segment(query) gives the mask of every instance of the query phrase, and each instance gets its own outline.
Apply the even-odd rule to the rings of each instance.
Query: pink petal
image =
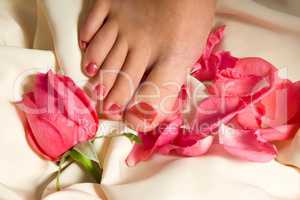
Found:
[[[139,137],[141,138],[142,142],[142,144],[135,144],[133,148],[130,153],[126,159],[126,162],[128,166],[133,166],[138,163],[138,162],[147,160],[151,158],[154,153],[158,152],[160,148],[173,142],[176,137],[179,133],[180,127],[182,124],[182,119],[179,117],[174,120],[170,122],[165,122],[161,124],[155,129],[152,131],[145,133],[139,133]]]
[[[252,76],[264,77],[268,76],[273,73],[277,72],[277,70],[272,64],[261,58],[255,57],[245,57],[247,58],[242,58],[237,61],[235,66],[234,69],[235,72],[240,74],[243,76],[254,75]]]
[[[294,87],[294,85],[291,81],[287,80],[282,80],[281,82],[277,84],[275,90],[271,93],[262,99],[261,102],[262,106],[264,106],[265,112],[264,117],[263,115],[262,122],[264,127],[272,127],[282,125],[286,123],[296,115],[299,110],[299,106],[300,94],[298,89]]]
[[[252,104],[245,109],[239,113],[237,115],[236,119],[240,126],[245,129],[256,129],[261,127],[261,117],[263,116],[264,112],[263,110],[259,109],[259,107]]]
[[[59,79],[67,85],[81,101],[90,112],[92,115],[95,121],[98,123],[98,116],[97,112],[95,108],[96,107],[92,105],[91,100],[83,90],[75,84],[73,80],[66,76],[57,75]]]
[[[203,133],[208,135],[212,132],[216,130],[220,124],[221,123],[226,123],[230,121],[243,106],[242,103],[238,97],[223,97],[225,98],[214,96],[212,96],[207,98],[200,102],[198,106],[196,115],[194,116],[194,120],[192,126],[192,132],[199,133]]]
[[[27,119],[26,118],[25,127],[26,137],[29,144],[34,151],[42,157],[47,160],[56,160],[56,158],[52,157],[51,157],[45,152],[43,150],[39,145],[37,141],[35,139],[32,131],[29,124],[28,123]]]
[[[50,70],[48,73],[48,83],[50,86],[48,91],[52,89],[57,95],[58,106],[62,107],[66,113],[68,119],[73,120],[77,124],[79,129],[78,134],[78,141],[86,141],[94,137],[98,128],[98,120],[96,112],[91,106],[90,100],[85,98],[87,98],[83,91],[78,87],[75,84],[70,78],[58,75],[54,75]]]
[[[33,98],[33,93],[28,93],[23,99],[21,102],[17,102],[16,105],[18,109],[22,111],[24,115],[24,119],[23,120],[26,136],[28,142],[33,150],[37,153],[44,158],[48,160],[54,160],[54,158],[49,157],[43,150],[35,139],[28,120],[27,117],[26,112],[34,114],[38,109],[36,105],[33,101],[34,97]]]
[[[264,128],[268,128],[277,127],[289,122],[290,119],[294,118],[299,111],[299,107],[298,100],[300,96],[299,90],[295,87],[293,83],[287,80],[281,80],[281,82],[276,84],[275,88],[267,95],[254,105],[251,106],[237,115],[237,120],[241,126],[247,129]]]
[[[183,123],[182,119],[183,118],[179,117],[178,118],[170,122],[165,123],[167,124],[162,123],[159,127],[152,132],[152,134],[159,134],[159,135],[155,143],[154,148],[157,148],[170,143],[174,141],[174,140],[178,135],[179,134],[181,129],[180,128]]]
[[[294,137],[297,132],[299,128],[300,124],[286,124],[288,125],[284,125],[270,128],[260,129],[258,129],[258,131],[262,138],[263,138],[268,141],[281,141],[290,139]]]
[[[46,122],[40,119],[38,115],[37,114],[25,113],[26,119],[28,124],[26,132],[27,134],[28,141],[32,144],[32,148],[36,151],[42,156],[46,158],[51,158],[51,160],[54,160],[58,158],[61,154],[65,152],[65,145],[62,137],[61,136],[59,131],[54,127],[50,125]],[[29,94],[24,96],[22,103],[27,106],[32,108],[36,105],[35,104],[32,100],[32,96],[28,96],[33,93],[29,93]]]
[[[215,80],[212,85],[208,87],[208,93],[212,94],[228,96],[248,96],[253,95],[258,92],[264,88],[270,87],[275,84],[273,82],[276,75],[276,69],[270,64],[268,62],[258,58],[243,58],[238,60],[233,68],[226,68],[218,72]]]
[[[192,70],[192,75],[200,81],[204,81],[213,80],[217,74],[218,70],[223,69],[230,67],[233,67],[238,59],[233,56],[231,56],[230,52],[223,52],[213,53],[213,52],[215,48],[221,41],[223,37],[223,33],[225,28],[225,26],[219,28],[215,31],[210,34],[208,38],[207,43],[202,55],[195,65],[193,72]]]
[[[214,55],[212,55],[208,60],[204,60],[206,61],[200,59],[196,65],[197,67],[192,72],[192,76],[199,80],[200,81],[209,81],[214,79],[217,73],[219,67],[219,63],[220,61],[218,57]]]
[[[212,54],[209,58],[205,59],[202,56],[201,58],[196,65],[195,69],[192,72],[192,76],[193,76],[200,81],[210,81],[216,78],[218,71],[223,69],[230,68],[234,67],[238,59],[236,57],[232,56],[231,56],[229,52],[217,52],[219,53]]]
[[[219,70],[225,69],[228,68],[233,68],[236,64],[236,63],[239,59],[231,55],[231,53],[227,51],[221,51],[223,52],[219,52],[215,54],[219,59]]]
[[[210,87],[208,87],[208,92],[211,94],[215,94],[221,96],[221,95],[230,96],[240,96],[240,97],[244,96],[248,96],[256,92],[260,89],[263,84],[260,83],[261,79],[262,78],[258,77],[248,76],[250,77],[245,77],[234,79],[219,79]]]
[[[176,113],[180,113],[184,108],[187,104],[188,103],[189,95],[188,90],[186,85],[184,85],[182,86],[177,99],[174,105],[174,109],[173,107],[174,113],[172,117],[171,115],[171,119],[173,116],[176,116]]]
[[[219,140],[220,144],[223,144],[224,149],[231,154],[242,159],[250,161],[259,162],[268,162],[275,158],[277,154],[277,150],[275,146],[260,137],[255,131],[251,130],[241,130],[230,128],[224,125],[219,129]]]
[[[193,157],[202,155],[206,153],[207,153],[213,142],[213,136],[208,136],[204,138],[196,141],[195,142],[193,145],[189,146],[179,146],[171,144],[164,146],[163,147],[159,149],[159,152],[163,154],[173,154],[181,156]]]
[[[145,161],[150,159],[152,155],[151,153],[151,149],[147,149],[146,147],[141,144],[135,144],[132,149],[128,156],[127,157],[125,161],[127,165],[131,167],[136,165],[137,164],[142,161]]]
[[[224,34],[225,26],[220,26],[222,27],[219,27],[214,31],[210,33],[208,37],[206,46],[204,50],[203,55],[204,59],[209,58],[212,53],[215,47],[220,43],[222,39]]]

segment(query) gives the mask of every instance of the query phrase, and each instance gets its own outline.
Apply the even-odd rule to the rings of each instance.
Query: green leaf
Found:
[[[129,133],[123,133],[122,136],[124,136],[128,138],[131,142],[136,142],[134,143],[141,144],[142,143],[141,138],[140,140],[139,136],[136,135],[132,133],[127,132]]]
[[[74,149],[85,156],[86,158],[94,161],[95,162],[100,164],[96,151],[94,148],[94,147],[91,142],[83,142],[85,143],[81,143],[75,146]]]
[[[77,163],[84,168],[84,170],[88,172],[95,180],[98,184],[99,183],[101,182],[102,174],[102,169],[100,166],[100,164],[91,159],[84,154],[79,151],[75,150],[77,149],[71,149],[69,153],[70,157]]]

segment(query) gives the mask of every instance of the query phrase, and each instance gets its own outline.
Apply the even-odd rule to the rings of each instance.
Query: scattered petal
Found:
[[[256,131],[250,130],[241,130],[230,128],[226,125],[222,125],[219,130],[219,140],[220,144],[222,144],[224,149],[229,153],[235,156],[245,160],[256,162],[268,162],[275,158],[277,154],[276,146],[268,142],[258,135]]]

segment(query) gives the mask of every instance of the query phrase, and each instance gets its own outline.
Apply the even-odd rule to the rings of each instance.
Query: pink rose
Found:
[[[218,141],[223,146],[226,151],[235,156],[246,160],[258,162],[266,162],[275,158],[277,154],[277,148],[271,142],[277,140],[287,140],[294,136],[300,125],[299,115],[300,111],[300,107],[298,103],[300,98],[300,88],[298,82],[294,83],[288,80],[278,77],[276,68],[266,61],[260,58],[240,58],[232,68],[223,69],[218,71],[216,77],[208,87],[207,89],[210,96],[198,106],[203,107],[202,111],[210,107],[203,105],[205,101],[213,101],[215,110],[213,118],[205,113],[208,112],[200,112],[196,118],[196,125],[202,124],[203,119],[209,118],[212,122],[209,131],[217,131]],[[220,127],[221,123],[225,126]]]
[[[245,160],[259,162],[266,162],[275,158],[277,154],[277,148],[271,142],[277,140],[287,140],[294,136],[300,125],[300,82],[294,83],[286,79],[282,79],[278,76],[277,69],[270,63],[260,58],[248,57],[250,58],[236,58],[226,51],[214,52],[215,47],[220,43],[223,36],[224,28],[223,26],[210,34],[205,48],[203,54],[195,66],[192,75],[200,81],[205,81],[207,92],[209,96],[198,103],[197,108],[192,117],[192,122],[188,124],[184,122],[183,115],[177,112],[175,116],[169,118],[158,126],[155,130],[145,133],[138,133],[143,144],[136,144],[129,155],[126,160],[128,165],[134,165],[141,161],[148,160],[154,153],[167,154],[173,154],[179,156],[199,156],[207,152],[211,146],[215,143],[222,145],[225,151],[232,155]],[[178,96],[179,101],[187,103],[187,100],[182,101],[182,96]]]
[[[22,101],[17,103],[18,108],[24,113],[25,123],[26,135],[31,146],[35,151],[45,159],[57,161],[62,155],[77,144],[92,139],[96,134],[98,127],[98,119],[97,114],[86,94],[68,77],[56,74],[51,71],[45,74],[41,73],[36,75],[35,85],[32,91],[25,94]]]

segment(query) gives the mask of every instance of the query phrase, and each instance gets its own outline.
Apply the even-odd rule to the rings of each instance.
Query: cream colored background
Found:
[[[282,149],[278,160],[291,166],[286,166],[276,161],[263,164],[243,162],[224,155],[220,148],[215,147],[205,156],[198,158],[182,158],[155,156],[151,161],[143,163],[133,168],[126,167],[124,160],[131,148],[131,144],[126,139],[118,138],[99,145],[99,155],[104,161],[104,177],[101,185],[85,183],[88,179],[77,166],[73,165],[62,174],[63,185],[67,188],[60,192],[54,192],[52,176],[56,169],[54,164],[40,159],[30,148],[26,142],[22,125],[11,102],[19,99],[22,93],[30,84],[29,74],[39,71],[45,71],[50,68],[62,67],[64,71],[80,84],[84,84],[86,80],[80,70],[80,64],[81,54],[77,44],[77,30],[90,2],[85,0],[5,0],[0,0],[0,134],[0,200],[31,200],[44,198],[46,200],[89,200],[100,199],[119,200],[123,199],[138,200],[156,199],[163,200],[196,199],[215,200],[224,199],[245,200],[249,199],[266,200],[300,200],[300,133],[293,140],[280,145]],[[223,48],[232,51],[235,56],[260,56],[266,58],[281,69],[281,74],[295,80],[300,79],[300,70],[298,66],[300,54],[300,1],[296,0],[223,0],[218,2],[218,8],[216,24],[226,24],[227,28]],[[113,129],[123,130],[117,123],[102,122],[100,133],[107,133]]]

